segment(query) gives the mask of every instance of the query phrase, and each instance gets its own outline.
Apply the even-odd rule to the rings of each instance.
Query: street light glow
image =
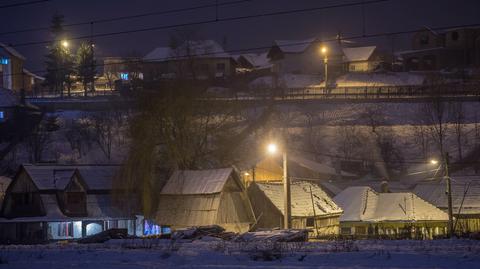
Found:
[[[250,175],[247,171],[246,173],[245,171],[244,176],[249,176]]]
[[[267,150],[269,154],[274,154],[276,153],[278,149],[277,150],[277,145],[273,143],[271,143],[267,146]]]
[[[320,50],[322,54],[326,54],[327,53],[327,49],[324,45],[323,48],[322,46]]]
[[[430,163],[434,165],[437,165],[438,164],[438,160],[433,159],[429,161],[431,162]]]
[[[69,44],[67,40],[63,40],[65,41],[61,41],[63,42],[61,43],[63,47],[68,48]]]

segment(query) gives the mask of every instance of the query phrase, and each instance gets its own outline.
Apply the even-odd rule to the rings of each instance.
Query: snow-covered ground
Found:
[[[0,247],[0,268],[27,268],[31,269],[44,268],[81,268],[85,269],[94,268],[251,268],[412,268],[480,268],[480,241],[467,240],[403,241],[337,241],[309,243],[285,243],[281,245],[276,245],[265,243],[237,243],[212,240],[176,243],[167,240],[149,241],[114,240],[104,244],[94,245],[54,244],[42,246],[6,246]]]

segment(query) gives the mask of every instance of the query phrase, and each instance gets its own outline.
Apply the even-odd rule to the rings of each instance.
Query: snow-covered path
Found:
[[[239,243],[206,242],[182,243],[172,246],[167,241],[154,244],[111,242],[105,245],[81,245],[16,246],[0,247],[0,268],[27,268],[31,269],[44,268],[80,268],[84,269],[97,268],[119,269],[126,268],[265,268],[446,268],[480,268],[480,241],[460,240],[444,240],[442,241],[359,241],[347,244],[331,242],[326,242],[284,245],[279,258],[272,261],[262,260],[273,256],[271,248],[262,244],[250,245]],[[261,249],[268,249],[263,253]]]

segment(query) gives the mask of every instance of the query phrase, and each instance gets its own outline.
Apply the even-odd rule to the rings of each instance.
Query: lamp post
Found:
[[[328,57],[327,53],[328,51],[327,47],[323,46],[320,50],[322,55],[324,56],[324,67],[325,85],[325,89],[327,89],[328,85]]]
[[[446,180],[446,193],[447,197],[448,215],[448,237],[450,238],[452,237],[454,233],[453,214],[452,196],[451,183],[451,179],[449,173],[449,154],[450,153],[446,152],[442,163],[444,170],[444,177]],[[434,164],[438,164],[438,160],[431,160],[430,163],[436,165]]]
[[[286,149],[283,149],[282,155],[283,157],[283,176],[284,198],[284,229],[289,229],[292,227],[291,224],[291,192],[290,179],[288,175],[288,159]],[[267,146],[267,152],[272,155],[276,154],[278,152],[278,148],[276,144],[272,143]]]

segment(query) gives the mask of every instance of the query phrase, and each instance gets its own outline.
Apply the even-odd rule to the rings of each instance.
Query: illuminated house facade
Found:
[[[27,243],[44,242],[52,240],[66,240],[77,239],[98,233],[111,228],[120,228],[127,229],[129,235],[143,235],[144,222],[142,217],[136,216],[134,210],[127,210],[118,208],[113,201],[112,190],[112,180],[115,176],[118,166],[59,166],[37,165],[23,165],[19,170],[6,191],[2,205],[2,212],[3,216],[0,220],[0,242],[10,242]]]

